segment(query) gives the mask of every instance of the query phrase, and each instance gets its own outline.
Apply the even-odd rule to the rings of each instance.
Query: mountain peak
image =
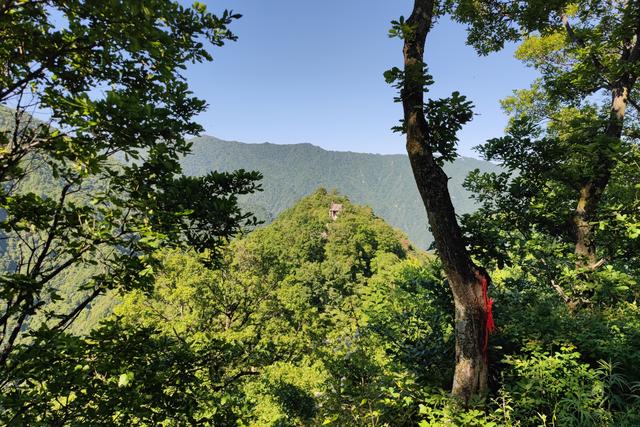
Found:
[[[203,175],[213,170],[224,171],[240,169],[261,171],[264,176],[262,192],[244,197],[242,201],[244,207],[257,214],[260,219],[269,222],[301,198],[310,194],[320,187],[346,194],[354,203],[368,205],[391,225],[404,231],[417,246],[426,249],[433,240],[428,230],[426,214],[415,184],[407,155],[388,155],[332,151],[307,143],[285,145],[269,143],[253,144],[221,140],[215,137],[203,136],[193,140],[192,154],[182,160],[183,169],[187,175]],[[477,168],[484,171],[498,171],[498,167],[488,162],[467,158],[462,158],[445,166],[445,170],[450,178],[449,189],[458,214],[468,213],[476,208],[462,184],[468,173]]]

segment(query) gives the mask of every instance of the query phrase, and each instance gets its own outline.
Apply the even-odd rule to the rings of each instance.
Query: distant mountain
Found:
[[[375,213],[392,225],[404,231],[416,246],[427,249],[433,239],[428,230],[426,214],[411,172],[407,155],[387,155],[328,151],[310,144],[277,145],[269,143],[253,144],[225,141],[207,136],[194,139],[192,154],[183,159],[182,164],[186,175],[203,175],[213,170],[226,171],[238,169],[259,170],[264,174],[263,187],[265,191],[247,197],[242,204],[267,222],[271,222],[280,212],[294,205],[297,200],[312,193],[318,188],[335,189],[349,197],[354,203],[367,205],[373,208]],[[499,169],[495,164],[469,158],[461,158],[446,166],[445,170],[451,179],[449,189],[458,215],[474,211],[474,204],[461,184],[469,172],[477,168],[486,171]]]

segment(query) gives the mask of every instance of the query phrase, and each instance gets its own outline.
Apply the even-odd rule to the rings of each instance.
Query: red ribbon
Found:
[[[492,313],[493,299],[488,297],[488,283],[486,275],[482,273],[478,273],[482,286],[484,307],[485,311],[485,329],[484,338],[483,353],[486,361],[488,359],[488,352],[489,336],[495,329],[494,319]]]

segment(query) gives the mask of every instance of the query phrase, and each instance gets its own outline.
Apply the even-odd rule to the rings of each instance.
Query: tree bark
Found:
[[[406,146],[416,183],[427,212],[429,223],[433,234],[438,255],[442,262],[454,298],[455,308],[456,363],[451,394],[467,406],[472,396],[487,392],[488,364],[484,346],[487,313],[483,297],[483,290],[480,278],[482,274],[472,261],[467,249],[457,220],[448,189],[448,178],[433,156],[434,141],[429,141],[429,130],[424,111],[424,87],[421,79],[423,66],[426,37],[431,27],[436,4],[434,0],[415,0],[412,14],[407,22],[413,29],[404,39],[404,63],[405,81],[401,93],[407,137]]]

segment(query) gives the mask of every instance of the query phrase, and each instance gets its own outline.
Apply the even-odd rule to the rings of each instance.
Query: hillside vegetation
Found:
[[[159,262],[152,290],[128,292],[114,314],[85,337],[67,337],[71,358],[41,350],[37,378],[54,378],[45,390],[32,389],[31,397],[43,415],[35,418],[47,426],[61,419],[93,419],[121,407],[114,417],[115,425],[161,423],[169,425],[334,426],[445,426],[539,425],[542,419],[558,419],[558,425],[593,426],[611,425],[632,426],[640,422],[640,414],[634,388],[640,378],[638,353],[628,351],[640,345],[638,305],[622,301],[605,307],[573,314],[552,290],[535,287],[535,278],[515,266],[495,274],[495,314],[500,329],[491,344],[491,366],[501,375],[491,377],[494,398],[483,405],[464,411],[449,405],[447,389],[451,386],[455,351],[453,305],[438,259],[410,246],[405,235],[378,218],[369,207],[353,205],[344,195],[320,189],[285,211],[271,223],[231,242],[216,265],[207,265],[206,258],[190,250],[160,249],[154,256]],[[74,397],[62,406],[49,411],[45,396]],[[111,358],[114,349],[127,349],[123,357]],[[334,220],[328,210],[337,204],[341,208]]]

